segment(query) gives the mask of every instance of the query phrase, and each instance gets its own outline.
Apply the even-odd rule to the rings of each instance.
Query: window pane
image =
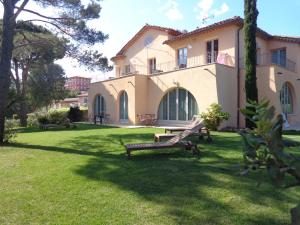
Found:
[[[126,92],[124,92],[124,119],[128,119],[128,97]]]
[[[210,41],[208,42],[207,43],[207,63],[211,63],[212,61],[212,57],[211,59],[212,55],[212,42]]]
[[[163,120],[191,120],[194,115],[198,114],[198,108],[197,103],[195,99],[191,93],[184,89],[178,88],[171,91],[166,94],[165,95],[161,101],[158,110],[158,119]]]
[[[97,116],[99,111],[99,105],[98,100],[99,96],[96,96],[94,108],[94,115]]]
[[[182,49],[178,49],[178,65],[181,69],[182,68],[186,67],[187,63],[187,48],[180,48]]]
[[[119,107],[120,113],[120,119],[123,119],[124,117],[124,97],[123,92],[120,97]]]
[[[190,120],[194,117],[193,116],[198,114],[198,108],[197,103],[193,95],[189,92],[188,95],[188,120]]]
[[[186,120],[186,113],[187,115],[186,110],[186,90],[182,89],[179,89],[178,92],[178,107],[179,107],[178,111],[179,115],[178,116],[178,120]]]
[[[271,59],[273,64],[278,64],[277,59],[278,58],[277,55],[278,52],[275,50],[273,52],[272,50],[272,55]]]
[[[286,67],[286,50],[285,49],[281,49],[280,51],[279,49],[280,61],[279,65],[283,67]]]
[[[288,114],[294,113],[293,112],[293,102],[291,90],[288,84],[286,83],[285,83],[282,88],[280,94],[280,100],[282,108],[283,113]]]
[[[150,59],[149,62],[149,70],[150,74],[153,74],[155,72],[156,68],[156,59],[154,58],[152,59]]]
[[[159,106],[158,118],[161,120],[167,120],[168,118],[168,94],[166,94],[161,101],[160,105]]]
[[[176,116],[177,113],[175,112],[177,111],[176,108],[177,108],[176,105],[176,89],[170,92],[169,93],[169,120],[175,120],[177,119]]]
[[[106,105],[105,107],[105,101],[103,96],[101,96],[100,100],[101,98],[101,102],[100,106],[101,105],[100,109],[100,113],[103,117],[104,116],[106,109],[105,110]]]
[[[214,40],[214,53],[213,62],[216,62],[217,61],[218,51],[218,40]]]
[[[128,118],[128,97],[126,92],[125,91],[121,94],[120,99],[119,105],[120,115],[120,119],[127,120]]]

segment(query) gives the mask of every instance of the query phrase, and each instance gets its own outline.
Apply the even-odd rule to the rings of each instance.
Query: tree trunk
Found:
[[[19,115],[20,119],[20,125],[23,127],[27,127],[27,119],[28,107],[28,103],[26,98],[27,94],[27,86],[28,76],[30,65],[30,63],[26,64],[28,65],[22,66],[22,83],[21,98]]]
[[[0,57],[0,144],[3,144],[4,140],[5,116],[7,106],[9,86],[10,86],[11,64],[12,55],[13,49],[13,43],[15,24],[14,13],[14,9],[15,1],[9,0],[4,0],[3,3],[4,8],[3,21],[3,28],[1,48],[2,49]]]
[[[23,95],[20,103],[19,119],[20,117],[20,126],[23,127],[27,127],[27,118],[28,108],[26,99],[23,98]]]
[[[257,87],[256,68],[256,39],[257,21],[258,11],[256,5],[256,0],[245,0],[244,3],[244,30],[245,52],[245,77],[246,75],[245,81],[246,101],[258,101],[258,91]],[[248,119],[246,119],[246,127],[253,128],[254,124]]]

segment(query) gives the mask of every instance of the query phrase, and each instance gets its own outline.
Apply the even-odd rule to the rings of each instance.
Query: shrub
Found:
[[[16,136],[16,129],[15,129],[18,125],[19,123],[20,122],[14,119],[9,119],[11,120],[6,120],[5,122],[4,139],[4,143],[7,143],[12,141]]]
[[[230,114],[228,112],[224,112],[222,111],[222,107],[218,104],[215,103],[211,104],[207,111],[199,115],[204,121],[205,126],[209,129],[215,131],[217,130],[220,125],[224,120],[228,120],[230,118]]]
[[[39,122],[38,119],[39,113],[37,112],[33,113],[31,113],[26,116],[28,116],[27,119],[28,127],[37,127],[39,126]]]
[[[49,124],[50,122],[48,116],[48,114],[46,113],[40,113],[39,115],[38,113],[37,119],[39,123],[39,124],[46,125],[44,124]]]
[[[68,114],[68,118],[69,118],[71,122],[77,122],[82,121],[83,115],[83,113],[78,106],[74,107],[70,107],[69,113]]]
[[[67,114],[69,114],[65,111],[64,111],[52,110],[54,111],[50,111],[48,114],[49,123],[54,124],[60,124],[65,123],[67,119]]]

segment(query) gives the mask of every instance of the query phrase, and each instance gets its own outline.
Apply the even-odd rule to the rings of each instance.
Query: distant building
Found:
[[[68,108],[72,106],[72,107],[76,106],[83,107],[87,107],[88,99],[88,93],[86,92],[84,92],[80,94],[76,97],[74,98],[68,98],[58,101],[52,103],[51,108],[57,109],[64,108]]]
[[[91,82],[91,78],[81,77],[79,76],[69,77],[65,85],[66,89],[70,90],[79,91],[87,91],[89,86]]]

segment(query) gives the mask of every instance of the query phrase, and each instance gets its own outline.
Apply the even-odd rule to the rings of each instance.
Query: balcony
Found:
[[[227,54],[219,53],[215,60],[213,60],[213,57],[208,54],[205,59],[205,56],[201,56],[191,57],[187,58],[183,64],[184,60],[181,61],[181,64],[178,64],[178,61],[176,60],[158,64],[153,68],[150,69],[150,68],[144,65],[131,64],[129,67],[128,65],[126,70],[124,69],[122,73],[122,76],[134,75],[134,74],[145,75],[154,75],[169,72],[181,70],[200,66],[212,64],[216,63],[228,66],[233,67],[235,62],[234,57]],[[207,63],[207,61],[211,62],[212,63]]]
[[[283,68],[292,72],[296,72],[296,63],[293,61],[287,58],[273,59],[272,61],[272,55],[268,53],[267,54],[263,54],[257,55],[257,65],[260,66],[266,66],[275,65],[279,67]],[[242,58],[240,60],[240,67],[241,69],[245,69],[245,60],[246,59]]]

